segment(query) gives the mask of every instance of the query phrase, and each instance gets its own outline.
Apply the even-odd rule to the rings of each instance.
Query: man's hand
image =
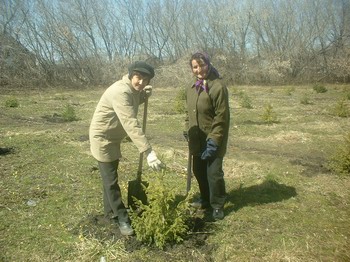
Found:
[[[207,145],[205,151],[202,153],[201,158],[203,160],[207,160],[211,158],[215,157],[215,156],[217,152],[218,147],[215,142],[211,139],[208,139],[207,141]]]
[[[153,169],[158,171],[164,168],[164,164],[157,158],[156,154],[152,149],[149,154],[147,156],[147,161],[149,166]]]
[[[145,86],[143,90],[144,90],[148,98],[149,97],[152,95],[152,91],[153,87],[150,85],[146,85],[148,86]]]

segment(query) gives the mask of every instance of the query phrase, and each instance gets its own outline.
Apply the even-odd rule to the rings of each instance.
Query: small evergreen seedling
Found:
[[[78,119],[76,115],[76,113],[74,107],[71,105],[67,104],[64,109],[62,113],[62,117],[64,121],[70,122],[73,121],[77,121]]]
[[[176,98],[175,96],[174,107],[175,112],[179,113],[181,114],[185,112],[185,107],[186,107],[185,103],[186,97],[186,93],[185,88],[180,88],[180,89],[177,93]]]
[[[294,91],[295,91],[295,87],[290,87],[286,90],[286,94],[289,96],[291,96]]]
[[[326,87],[322,85],[317,84],[313,86],[313,90],[317,92],[315,93],[324,93],[328,91]]]
[[[249,96],[245,94],[243,94],[242,97],[242,99],[240,103],[243,108],[251,109],[253,108],[252,103],[252,102]]]
[[[350,133],[348,133],[344,138],[344,142],[340,144],[336,151],[336,152],[331,158],[329,162],[329,165],[330,169],[338,175],[343,176],[350,176]]]
[[[345,99],[340,99],[342,100],[339,100],[334,109],[334,114],[339,117],[348,117],[349,115],[349,110]]]
[[[148,205],[143,204],[140,200],[134,199],[135,203],[138,208],[130,213],[133,228],[135,229],[136,239],[149,245],[155,244],[158,248],[163,249],[167,243],[178,243],[182,241],[188,230],[187,222],[189,218],[190,209],[189,204],[189,194],[186,198],[179,202],[175,202],[175,194],[170,185],[167,184],[164,179],[165,172],[150,174],[153,177],[147,181],[149,186],[145,190],[148,202]]]
[[[14,108],[19,106],[19,102],[17,98],[12,97],[12,98],[7,99],[5,102],[5,107],[9,107]]]
[[[277,116],[273,109],[273,106],[271,104],[267,104],[265,107],[265,110],[261,116],[261,119],[266,123],[270,125],[270,124],[277,123]]]
[[[237,94],[239,98],[240,96],[241,98],[245,95],[244,91],[240,90],[240,92],[239,90]]]
[[[311,104],[310,99],[307,95],[305,95],[301,98],[300,102],[301,104],[306,105],[310,105]]]

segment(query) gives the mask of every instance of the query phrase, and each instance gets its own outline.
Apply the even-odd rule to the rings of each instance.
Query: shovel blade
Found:
[[[139,199],[143,204],[147,205],[147,198],[145,190],[148,186],[148,184],[146,181],[134,180],[128,182],[128,204],[129,208],[134,209],[134,210],[137,209],[136,203],[134,199],[135,197],[138,201]]]

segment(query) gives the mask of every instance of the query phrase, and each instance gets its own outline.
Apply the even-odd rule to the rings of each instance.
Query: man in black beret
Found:
[[[150,65],[147,63],[143,61],[137,61],[129,65],[128,72],[129,70],[129,78],[131,78],[132,73],[135,71],[140,73],[143,74],[147,75],[151,79],[153,78],[155,74],[154,72],[154,68]]]
[[[123,139],[127,136],[131,139],[140,152],[146,155],[148,165],[155,170],[161,169],[163,165],[152,148],[142,129],[137,117],[138,108],[140,104],[144,103],[145,99],[151,95],[152,87],[149,83],[154,76],[154,67],[143,61],[138,61],[131,64],[128,68],[128,74],[124,75],[121,80],[117,81],[108,88],[106,90],[98,103],[90,125],[89,135],[92,155],[97,160],[103,184],[103,198],[105,215],[110,217],[118,222],[121,234],[126,235],[132,235],[134,232],[131,226],[127,211],[122,200],[121,191],[118,182],[118,174],[117,172],[119,160],[122,156],[120,146]]]

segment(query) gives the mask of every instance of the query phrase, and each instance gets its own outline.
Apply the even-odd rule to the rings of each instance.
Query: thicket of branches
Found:
[[[87,85],[103,85],[111,83],[125,73],[127,65],[132,61],[138,59],[147,60],[157,68],[156,80],[160,85],[171,86],[182,85],[189,72],[188,59],[191,53],[197,50],[205,50],[210,54],[215,65],[228,81],[234,84],[276,84],[321,82],[350,82],[350,5],[348,0],[203,0],[199,2],[194,0],[57,0],[0,0],[0,62],[1,76],[0,85],[12,84]]]

